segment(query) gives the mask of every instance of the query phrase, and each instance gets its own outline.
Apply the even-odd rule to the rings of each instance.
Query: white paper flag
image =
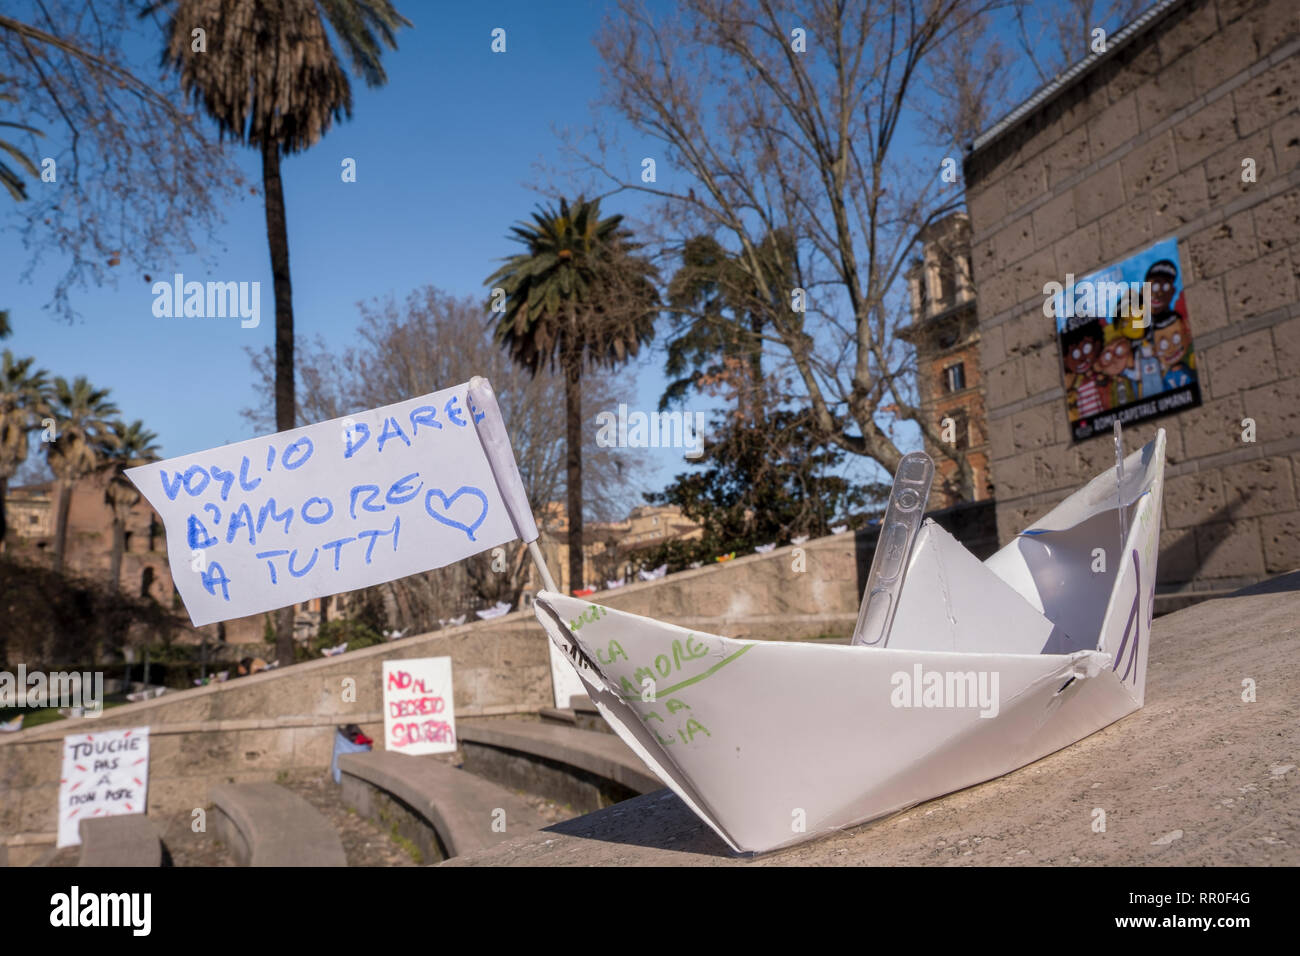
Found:
[[[128,475],[165,521],[172,576],[195,626],[260,613],[317,597],[350,591],[443,566],[513,540],[517,536],[474,424],[480,416],[463,384],[428,395],[362,413],[127,470]]]

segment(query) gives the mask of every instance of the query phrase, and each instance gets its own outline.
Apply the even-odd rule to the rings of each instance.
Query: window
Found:
[[[39,522],[39,518],[37,514],[32,514],[28,516],[28,524],[34,525]]]
[[[943,375],[945,391],[950,392],[960,391],[966,387],[966,383],[964,371],[964,363],[959,362],[953,365],[945,367],[943,371]]]

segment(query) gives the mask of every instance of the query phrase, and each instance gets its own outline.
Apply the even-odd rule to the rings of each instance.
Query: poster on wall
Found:
[[[1071,435],[1076,442],[1111,431],[1115,420],[1127,425],[1201,405],[1201,394],[1176,238],[1159,241],[1137,254],[1078,279],[1068,275],[1066,284],[1048,283],[1045,313],[1055,319]]]
[[[452,752],[457,749],[455,728],[451,657],[440,657],[384,661],[382,670],[383,688],[385,749],[389,751],[417,755]]]
[[[84,819],[132,813],[144,813],[146,808],[149,758],[149,726],[65,736],[61,778],[58,798],[59,816],[57,847],[80,845],[80,822]]]

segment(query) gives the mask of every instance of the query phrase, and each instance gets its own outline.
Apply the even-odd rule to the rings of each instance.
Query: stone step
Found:
[[[214,812],[216,833],[229,845],[240,866],[305,866],[322,867],[347,866],[340,837],[324,816],[301,797],[274,783],[246,783],[242,784],[217,784],[210,791]]]
[[[466,720],[456,722],[466,770],[511,789],[521,789],[588,812],[662,787],[662,783],[616,735],[581,729],[555,722],[511,720]]]
[[[343,801],[385,829],[392,828],[415,845],[428,863],[491,847],[500,841],[539,829],[547,822],[522,799],[497,784],[437,759],[378,751],[340,755],[339,761]]]
[[[163,862],[163,851],[159,833],[151,821],[142,812],[104,817],[82,819],[79,826],[81,849],[78,866],[85,867],[160,867]]]
[[[570,726],[580,729],[615,734],[614,730],[603,718],[596,707],[590,704],[589,698],[575,698],[573,700],[574,706],[567,708],[557,708],[551,707],[541,708],[538,713],[542,721]],[[580,700],[585,702],[585,706],[578,705]]]

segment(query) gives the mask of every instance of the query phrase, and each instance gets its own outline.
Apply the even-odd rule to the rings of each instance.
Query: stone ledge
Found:
[[[372,787],[389,795],[421,818],[426,826],[436,832],[438,841],[450,857],[490,847],[514,835],[539,829],[545,822],[528,804],[500,786],[436,759],[385,752],[343,754],[339,759],[345,801],[360,811],[368,810],[356,784]],[[494,828],[496,810],[502,811],[501,820],[504,830]]]
[[[82,846],[78,866],[85,867],[161,867],[163,862],[162,842],[156,827],[142,812],[80,820],[79,829]]]
[[[217,832],[230,846],[239,864],[249,866],[347,866],[346,858],[338,835],[323,816],[304,799],[281,786],[271,783],[247,783],[243,784],[220,784],[212,788],[211,795]]]
[[[457,724],[465,769],[510,789],[523,790],[586,812],[659,788],[660,782],[616,735],[552,723],[513,721],[468,722]]]

